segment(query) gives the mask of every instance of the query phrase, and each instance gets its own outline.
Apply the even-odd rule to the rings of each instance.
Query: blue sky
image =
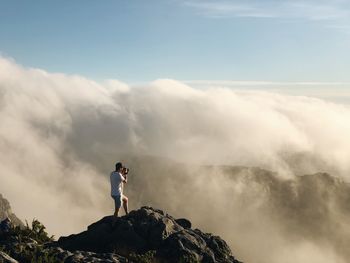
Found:
[[[350,1],[340,0],[267,0],[263,1],[243,0],[212,1],[208,0],[111,0],[97,1],[93,0],[57,1],[38,0],[34,1],[0,0],[0,53],[6,57],[11,57],[24,66],[41,68],[49,71],[83,75],[96,80],[100,80],[112,78],[127,82],[142,82],[162,78],[171,78],[181,80],[216,80],[275,81],[280,82],[297,81],[350,82]]]

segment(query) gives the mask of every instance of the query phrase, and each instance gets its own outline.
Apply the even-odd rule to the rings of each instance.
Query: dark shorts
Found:
[[[114,200],[115,204],[115,208],[118,209],[121,207],[122,202],[121,198],[122,199],[120,195],[116,196],[112,196],[112,197]]]

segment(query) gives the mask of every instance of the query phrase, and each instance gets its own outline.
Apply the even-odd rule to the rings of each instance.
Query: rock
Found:
[[[211,234],[202,232],[198,229],[193,230],[197,233],[205,240],[206,244],[214,253],[215,258],[217,261],[226,262],[226,260],[230,260],[231,259],[229,255],[230,255],[231,251],[229,247],[224,240],[219,237],[220,236],[215,236]]]
[[[1,251],[0,252],[0,262],[3,263],[18,263],[18,261],[14,259],[5,253]]]
[[[74,254],[69,251],[61,249],[63,248],[57,247],[51,247],[49,248],[45,248],[49,251],[51,251],[51,253],[55,255],[57,260],[63,261],[67,258],[71,257]]]
[[[182,219],[176,219],[175,221],[181,226],[185,228],[191,228],[192,226],[190,221],[184,218],[180,218]]]
[[[5,219],[0,222],[0,232],[3,233],[8,233],[12,227],[12,223],[10,219],[8,218]]]
[[[117,218],[110,216],[105,217],[89,226],[87,231],[77,234],[59,238],[55,245],[72,252],[77,251],[81,251],[99,253],[113,253],[134,260],[143,255],[152,259],[147,262],[217,262],[221,263],[228,262],[239,263],[233,256],[230,249],[224,240],[219,237],[204,233],[197,229],[191,229],[191,222],[186,219],[175,219],[162,211],[148,207],[142,207],[140,210],[131,211],[128,215]],[[74,260],[79,260],[80,255],[76,255]],[[97,255],[93,254],[89,256],[95,257]],[[83,262],[81,261],[71,261],[74,262]]]
[[[204,261],[209,262],[215,262],[214,254],[211,250],[207,248],[207,245],[205,241],[201,236],[196,234],[194,231],[190,231],[182,230],[182,231],[175,233],[166,239],[159,251],[159,254],[164,258],[168,258],[172,262],[178,262],[182,259],[188,259],[189,261],[200,262]]]
[[[1,240],[6,239],[6,238],[9,234],[10,231],[13,226],[11,220],[8,218],[5,219],[1,221],[0,222],[0,242],[1,244]]]

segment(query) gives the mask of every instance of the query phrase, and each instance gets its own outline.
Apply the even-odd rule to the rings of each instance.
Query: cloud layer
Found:
[[[83,77],[49,73],[38,69],[26,69],[7,58],[0,58],[0,114],[2,124],[0,128],[1,192],[11,202],[14,212],[22,218],[39,218],[53,234],[66,234],[82,230],[86,225],[106,214],[111,213],[112,203],[109,197],[109,172],[117,160],[127,161],[138,174],[128,188],[133,207],[145,204],[157,206],[171,211],[180,216],[184,214],[193,219],[196,224],[225,236],[233,247],[239,247],[238,254],[247,258],[248,245],[253,243],[252,263],[259,252],[263,252],[264,238],[271,229],[271,245],[281,242],[286,244],[282,252],[274,255],[261,262],[281,262],[281,258],[290,257],[291,250],[302,262],[302,255],[312,254],[310,262],[319,262],[317,254],[323,252],[324,261],[342,262],[337,253],[327,246],[323,247],[312,239],[303,244],[291,242],[269,222],[272,214],[266,213],[265,207],[270,207],[269,199],[262,199],[260,204],[255,201],[262,192],[257,188],[250,188],[252,182],[220,180],[194,167],[205,164],[216,165],[236,165],[257,166],[276,171],[280,180],[294,180],[296,174],[326,171],[341,177],[347,182],[350,169],[350,110],[348,106],[310,97],[283,95],[273,92],[226,88],[222,87],[199,89],[174,80],[161,79],[144,86],[131,86],[116,80],[98,83]],[[165,165],[169,159],[188,167],[180,173],[172,174],[174,167]],[[159,162],[137,160],[146,156],[159,156],[166,168],[156,170]],[[243,226],[256,230],[255,242],[252,234],[238,233]],[[252,200],[252,206],[241,207],[243,200]],[[232,217],[237,209],[241,209],[241,218]],[[223,205],[207,208],[208,201]],[[191,197],[195,197],[187,208],[185,201]],[[258,216],[266,218],[258,221],[248,219]],[[233,237],[240,234],[243,239],[237,244],[239,240]],[[224,232],[229,228],[234,229],[228,234]],[[159,198],[154,189],[162,196],[168,198]]]

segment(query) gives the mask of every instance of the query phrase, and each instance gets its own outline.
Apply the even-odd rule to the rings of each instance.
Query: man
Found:
[[[123,207],[126,214],[128,214],[128,198],[124,195],[123,194],[123,183],[127,184],[127,177],[128,169],[124,167],[123,166],[121,162],[118,162],[115,167],[115,171],[114,171],[110,174],[111,190],[111,195],[114,200],[115,204],[115,212],[113,216],[118,217],[120,207],[123,202]]]

